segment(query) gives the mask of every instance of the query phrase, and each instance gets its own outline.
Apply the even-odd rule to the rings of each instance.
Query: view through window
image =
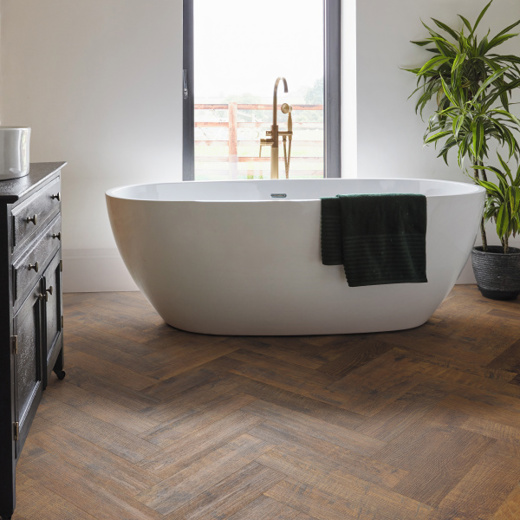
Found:
[[[260,141],[271,128],[273,117],[273,94],[275,82],[278,77],[286,78],[289,93],[284,93],[283,82],[279,83],[277,119],[280,131],[287,131],[288,115],[281,112],[280,107],[284,102],[292,106],[292,145],[286,139],[285,150],[291,152],[290,161],[284,159],[284,143],[279,139],[279,178],[285,178],[288,165],[290,178],[318,178],[324,176],[324,112],[323,107],[324,57],[324,35],[323,0],[265,0],[258,2],[239,0],[193,0],[193,45],[194,67],[193,75],[195,180],[270,178],[270,146],[263,147],[260,158]]]

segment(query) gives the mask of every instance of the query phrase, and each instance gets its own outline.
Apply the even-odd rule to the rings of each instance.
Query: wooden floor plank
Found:
[[[355,429],[365,422],[363,416],[344,409],[338,414],[338,407],[315,399],[255,380],[233,374],[233,379],[235,382],[237,390],[254,396],[266,402],[287,408],[293,411],[303,413],[335,425],[350,429]],[[227,379],[231,379],[229,375]]]
[[[250,430],[249,434],[276,446],[283,452],[306,458],[311,458],[326,463],[331,471],[342,470],[357,478],[388,488],[393,488],[407,473],[406,471],[383,463],[375,459],[338,446],[330,442],[307,435],[303,431],[292,432],[282,425],[266,422]]]
[[[327,386],[334,381],[329,377],[314,370],[291,363],[278,360],[275,363],[271,357],[245,350],[238,350],[226,357],[238,362],[238,366],[230,371],[234,373],[261,382],[307,397],[337,406],[343,406],[345,396],[329,391]]]
[[[317,347],[316,342],[312,337],[284,337],[256,338],[241,338],[236,342],[238,347],[247,350],[272,357],[281,361],[292,363],[313,369],[319,369],[323,364],[327,364],[338,358],[345,348],[345,344],[349,341],[346,337],[340,341],[328,342]]]
[[[410,358],[403,349],[393,348],[367,363],[354,370],[344,377],[328,387],[333,392],[348,396],[348,402],[344,402],[346,408],[361,415],[370,416],[375,414],[401,397],[417,385],[438,373],[441,369],[428,363]]]
[[[371,487],[367,485],[364,490],[350,494],[348,489],[344,489],[344,497],[339,497],[333,492],[343,489],[339,486],[332,491],[323,489],[323,485],[319,487],[303,483],[298,480],[291,479],[287,481],[283,481],[272,487],[266,494],[268,496],[319,520],[374,520],[378,518],[386,518],[396,520],[428,520],[431,512],[431,508],[395,494],[385,502],[382,508],[379,497],[375,496]],[[383,516],[380,511],[384,511]]]
[[[28,438],[26,449],[40,448],[42,453],[59,453],[61,459],[66,460],[68,464],[80,470],[86,468],[103,484],[109,486],[117,492],[133,496],[145,490],[158,483],[160,479],[151,473],[146,472],[141,468],[125,459],[114,454],[109,450],[101,448],[96,444],[55,425],[51,428]],[[31,455],[31,460],[35,460],[37,456]],[[19,466],[23,468],[25,460]]]
[[[104,374],[98,374],[92,371],[86,370],[81,365],[75,366],[66,365],[67,382],[80,388],[92,395],[108,399],[128,409],[141,413],[153,416],[159,405],[160,400],[145,394],[146,390],[138,390],[123,386],[114,379],[106,377]],[[158,423],[163,419],[157,418]],[[70,358],[72,354],[68,351]],[[55,386],[58,392],[59,387]]]
[[[487,367],[497,369],[501,369],[517,373],[520,373],[520,340],[515,342],[508,347],[504,350],[487,365]]]
[[[21,473],[58,496],[90,514],[98,520],[114,520],[124,518],[128,520],[159,520],[161,516],[129,495],[122,495],[119,489],[111,488],[106,480],[100,482],[98,476],[89,468],[80,468],[74,467],[63,459],[49,454],[32,461],[23,467]]]
[[[66,381],[54,392],[55,399],[66,405],[135,435],[143,434],[157,427],[158,423],[147,416],[147,415],[125,407],[115,402],[111,399],[107,397],[92,393]]]
[[[193,334],[166,326],[140,293],[64,294],[66,379],[51,378],[18,464],[18,504],[13,520],[122,520],[517,520],[520,516],[520,301],[498,302],[485,299],[471,286],[457,286],[426,324],[413,330],[339,336],[273,337],[244,338]]]
[[[419,437],[420,441],[409,446],[409,451],[403,446],[402,454],[406,451],[407,461],[401,460],[400,467],[406,468],[409,473],[395,488],[397,492],[421,502],[435,507],[465,475],[472,467],[483,451],[487,449],[491,443],[488,439],[472,434],[451,432],[440,428],[432,428]],[[396,464],[397,454],[387,459],[383,457],[384,462]]]
[[[182,416],[161,426],[161,428],[156,429],[145,436],[146,440],[160,446],[170,445],[176,439],[180,439],[192,435],[198,431],[211,426],[215,422],[241,410],[245,406],[256,399],[251,396],[238,394],[229,396],[218,396],[203,405],[195,405],[191,413],[186,413]]]
[[[282,426],[286,431],[296,433],[297,435],[301,432],[308,436],[312,437],[319,441],[323,440],[362,454],[371,454],[381,449],[385,444],[380,441],[367,436],[354,430],[348,430],[342,427],[326,423],[326,422],[292,410],[258,400],[243,407],[243,411],[259,417],[262,421],[274,422]]]
[[[236,385],[234,378],[218,378],[211,375],[206,378],[206,374],[197,370],[194,375],[199,374],[198,383],[187,388],[182,386],[173,393],[170,381],[155,385],[159,388],[165,387],[165,392],[161,395],[160,401],[146,412],[154,419],[163,425],[155,430],[173,430],[167,425],[193,413],[200,413],[212,407],[212,401],[214,405],[220,404],[224,405],[227,399],[244,395],[242,389]],[[190,383],[191,376],[183,374],[182,378],[186,384]],[[179,384],[180,379],[176,379]]]
[[[97,359],[93,353],[87,354],[80,352],[74,352],[74,356],[69,356],[68,363],[73,367],[79,367],[84,370],[97,375],[100,378],[112,379],[113,382],[123,387],[138,391],[142,390],[157,383],[157,379],[152,378],[142,374],[137,363],[133,370],[120,366],[116,363]]]
[[[256,460],[274,470],[285,474],[293,480],[306,484],[308,488],[318,490],[340,501],[347,501],[352,509],[348,513],[355,517],[364,511],[366,516],[366,504],[370,503],[374,509],[378,509],[384,504],[386,514],[395,516],[399,515],[403,519],[414,518],[418,511],[422,510],[426,514],[431,508],[414,499],[409,498],[394,491],[398,486],[391,490],[355,477],[348,471],[348,467],[333,463],[325,459],[305,455],[305,451],[296,447],[292,449],[284,449],[274,448]],[[266,493],[271,496],[270,492]]]
[[[386,442],[399,437],[405,431],[412,428],[421,421],[424,416],[430,412],[446,395],[446,390],[439,387],[441,385],[429,383],[421,383],[415,386],[396,400],[390,403],[377,413],[365,419],[355,430],[368,436]]]
[[[187,435],[164,448],[155,451],[153,455],[141,460],[140,465],[147,471],[153,472],[162,479],[167,479],[214,451],[226,446],[230,442],[245,434],[262,421],[258,418],[241,410],[230,414],[214,422],[210,425]]]
[[[264,495],[260,495],[256,500],[252,502],[245,508],[231,516],[228,520],[265,520],[269,519],[284,520],[315,520],[315,519],[283,504]]]
[[[499,446],[495,446],[479,460],[444,498],[438,506],[438,513],[448,518],[455,513],[463,520],[468,520],[493,518],[494,514],[509,500],[509,507],[503,509],[503,516],[513,505],[511,493],[517,488],[520,480],[520,462],[518,458],[513,458],[507,453],[502,452]]]
[[[241,436],[210,452],[206,456],[200,457],[194,463],[180,471],[176,472],[148,490],[139,494],[138,499],[149,507],[164,515],[170,514],[179,509],[188,505],[202,493],[207,492],[226,478],[248,465],[271,448],[263,441],[254,438],[246,434]]]
[[[193,499],[187,501],[185,505],[176,509],[174,513],[168,516],[172,520],[182,518],[188,520],[204,520],[208,518],[228,518],[244,510],[250,511],[250,504],[274,485],[283,479],[284,475],[251,461],[251,463],[243,466],[237,471],[219,481],[216,485],[207,487],[207,482],[203,492],[198,495]]]
[[[48,393],[42,401],[39,411],[43,417],[71,433],[75,434],[90,442],[94,443],[120,457],[134,463],[149,459],[156,451],[155,445],[131,433],[74,408],[59,401],[52,399]]]
[[[517,485],[513,490],[502,503],[496,512],[493,516],[493,520],[514,520],[520,517],[520,485]]]
[[[333,376],[338,379],[342,378],[352,371],[362,366],[383,354],[393,348],[393,345],[381,341],[377,335],[357,335],[340,341],[344,347],[339,355],[335,358],[321,365],[318,370],[323,373]]]
[[[18,490],[17,511],[14,517],[17,520],[55,520],[59,518],[61,520],[94,520],[97,518],[78,507],[75,503],[68,500],[46,488],[41,482],[34,481],[28,477],[19,479]],[[23,510],[23,516],[18,513]],[[42,502],[46,504],[42,509]]]

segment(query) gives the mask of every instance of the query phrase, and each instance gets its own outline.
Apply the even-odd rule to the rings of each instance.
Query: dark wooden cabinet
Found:
[[[41,317],[42,313],[39,287],[35,287],[34,291],[27,298],[14,317],[13,322],[13,336],[12,344],[14,371],[14,391],[12,397],[14,401],[13,434],[14,448],[14,457],[16,461],[20,454],[41,396],[43,386],[42,381],[41,329]]]
[[[62,380],[64,376],[63,365],[61,263],[61,170],[65,163],[32,163],[29,175],[18,179],[0,182],[0,438],[0,517],[4,520],[11,519],[15,505],[15,488],[16,466],[43,392],[53,371]]]

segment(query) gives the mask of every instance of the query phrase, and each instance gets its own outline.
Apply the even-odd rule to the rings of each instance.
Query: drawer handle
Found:
[[[55,200],[59,201],[61,200],[61,196],[59,191],[58,193],[54,194],[53,194],[49,197],[52,199],[57,199]]]
[[[40,271],[39,270],[39,266],[38,262],[34,262],[36,263],[34,264],[29,263],[28,268],[28,270],[34,270],[36,272]]]
[[[56,233],[58,234],[54,234],[54,232],[51,236],[52,239],[57,239],[61,241],[61,232]]]
[[[49,294],[52,295],[53,293],[53,287],[51,286],[47,289],[46,289],[45,293],[39,295],[40,302],[41,301],[45,300],[45,302],[48,302],[49,298]]]
[[[37,223],[37,215],[33,215],[32,217],[28,217],[25,219],[26,223],[30,223],[31,221],[35,226]]]

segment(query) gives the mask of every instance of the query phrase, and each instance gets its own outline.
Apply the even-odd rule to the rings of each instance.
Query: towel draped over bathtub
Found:
[[[426,196],[418,194],[355,194],[321,199],[321,241],[322,261],[323,265],[343,265],[349,287],[361,286],[402,283],[427,283],[425,242],[426,232]]]

